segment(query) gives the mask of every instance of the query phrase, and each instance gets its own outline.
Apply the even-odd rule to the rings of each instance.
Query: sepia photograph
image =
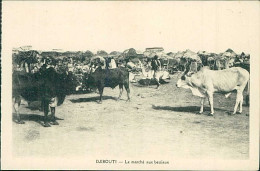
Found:
[[[100,169],[127,170],[131,169],[150,170],[259,170],[259,74],[260,42],[260,5],[258,1],[135,1],[2,1],[2,39],[1,64],[2,69],[1,102],[1,169]]]

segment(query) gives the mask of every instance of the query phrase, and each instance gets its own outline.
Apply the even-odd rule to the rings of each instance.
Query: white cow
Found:
[[[198,72],[190,76],[186,75],[187,73],[187,69],[181,78],[177,82],[177,87],[190,88],[194,96],[195,95],[201,97],[201,102],[200,115],[203,111],[203,107],[205,98],[208,97],[209,102],[211,111],[210,116],[213,116],[214,112],[213,103],[213,92],[220,92],[225,93],[227,98],[231,93],[232,91],[236,90],[237,94],[236,101],[234,109],[233,114],[236,114],[237,108],[240,103],[240,108],[239,113],[242,113],[243,96],[243,92],[248,82],[249,84],[249,72],[242,68],[238,67],[228,68],[228,69],[213,71],[215,70],[209,70],[206,66]]]

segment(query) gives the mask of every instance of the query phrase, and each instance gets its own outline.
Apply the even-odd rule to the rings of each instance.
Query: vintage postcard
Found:
[[[53,1],[2,1],[2,41],[1,62],[2,66],[1,105],[1,169],[101,169],[130,170],[258,170],[259,162],[259,101],[260,11],[259,1],[235,1],[229,2],[219,1]]]

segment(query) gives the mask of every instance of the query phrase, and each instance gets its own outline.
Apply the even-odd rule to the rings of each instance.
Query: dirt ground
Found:
[[[118,86],[114,89],[109,88],[105,88],[104,93],[103,104],[97,104],[98,94],[95,93],[71,95],[67,97],[63,105],[56,108],[56,116],[60,125],[48,128],[44,128],[39,122],[43,122],[43,113],[37,110],[32,110],[28,108],[27,102],[22,102],[21,111],[22,117],[26,122],[23,126],[13,122],[13,154],[19,156],[51,156],[58,157],[103,155],[136,157],[139,156],[161,156],[165,155],[178,158],[186,158],[247,159],[249,155],[249,108],[243,105],[243,113],[231,116],[227,113],[233,109],[236,95],[232,94],[227,100],[222,94],[214,94],[215,117],[207,116],[209,112],[209,104],[205,103],[205,112],[201,115],[196,114],[199,110],[200,101],[198,97],[192,96],[190,90],[176,88],[177,75],[172,75],[168,84],[162,84],[159,90],[155,89],[156,85],[143,87],[131,84],[131,102],[126,102],[126,91],[123,92],[122,100],[118,101],[115,100],[119,93]]]

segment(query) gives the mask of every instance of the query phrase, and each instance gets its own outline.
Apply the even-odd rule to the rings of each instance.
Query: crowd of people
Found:
[[[38,72],[41,68],[48,68],[52,67],[53,68],[58,72],[71,72],[75,74],[79,74],[86,73],[90,72],[91,69],[95,70],[97,67],[101,67],[103,69],[111,69],[119,67],[127,67],[129,70],[134,71],[144,67],[151,70],[157,70],[153,61],[156,59],[157,63],[160,64],[161,69],[161,65],[157,55],[154,59],[148,59],[141,61],[140,59],[136,59],[132,60],[131,59],[117,60],[112,57],[107,57],[95,56],[87,60],[82,61],[72,57],[55,58],[51,57],[42,57],[38,55],[34,57],[36,59],[28,61],[29,60],[21,60],[18,62],[13,61],[13,70],[28,73],[34,73]]]
[[[75,60],[74,60],[71,58],[55,59],[48,57],[44,58],[36,58],[37,61],[32,63],[29,63],[25,61],[21,61],[23,62],[13,64],[14,70],[29,73],[33,73],[37,72],[42,68],[48,68],[53,67],[56,71],[61,72],[70,72],[77,73],[81,71],[84,72],[87,68],[88,70],[88,64],[85,62],[82,63],[82,62]]]
[[[77,76],[81,76],[94,70],[99,67],[103,69],[111,69],[119,67],[125,67],[133,73],[140,73],[144,69],[148,72],[151,78],[155,78],[156,72],[162,70],[164,70],[170,73],[173,73],[177,71],[184,71],[186,64],[190,61],[195,64],[197,64],[192,67],[195,72],[200,69],[203,65],[210,66],[210,57],[204,58],[203,59],[204,55],[200,55],[201,63],[197,62],[192,62],[192,59],[187,58],[173,59],[171,64],[171,59],[167,60],[160,58],[156,55],[151,58],[125,58],[119,59],[112,56],[108,56],[104,57],[100,56],[93,56],[89,58],[82,60],[76,56],[72,57],[66,56],[59,56],[55,57],[47,56],[42,56],[36,52],[37,53],[28,53],[27,55],[21,55],[18,53],[17,57],[13,56],[14,61],[13,66],[13,70],[19,71],[27,73],[36,73],[42,69],[46,69],[52,67],[58,72],[62,73],[67,72],[67,73],[71,72]],[[249,65],[245,64],[244,60],[246,61],[245,54],[241,54],[240,57],[234,58],[233,62],[235,66],[241,66],[249,70]],[[214,61],[212,69],[219,68],[223,67],[228,62],[222,61],[217,58]],[[240,60],[244,59],[243,62],[237,62],[238,58]],[[16,60],[20,56],[23,60]],[[22,58],[21,56],[26,56]]]

